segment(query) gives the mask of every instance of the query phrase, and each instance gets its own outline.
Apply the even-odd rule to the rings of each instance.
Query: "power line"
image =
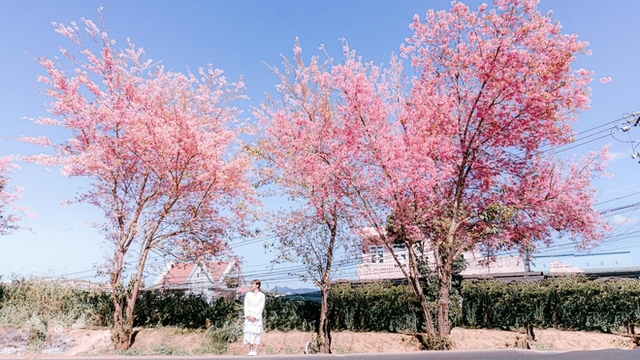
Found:
[[[540,148],[542,153],[555,152],[563,152],[607,137],[612,135],[613,130],[616,129],[616,125],[608,127],[609,125],[618,124],[635,116],[634,114],[626,114],[619,118],[580,132],[576,134],[576,137],[574,141],[559,146],[545,145]],[[586,140],[589,138],[606,132],[607,134],[594,139]],[[607,127],[592,134],[586,135],[588,133],[604,127]]]
[[[633,193],[618,197],[618,198],[608,200],[599,202],[600,203],[597,203],[593,206],[598,206],[603,204],[615,201],[632,196],[640,194],[640,192],[636,192],[634,193]]]
[[[577,133],[575,140],[573,142],[558,146],[545,145],[541,147],[543,153],[551,151],[562,152],[570,150],[577,147],[585,145],[610,136],[618,141],[625,142],[618,139],[613,135],[619,131],[628,132],[631,126],[637,126],[640,121],[640,117],[638,112],[625,115],[619,118]],[[259,237],[239,243],[235,242],[242,238],[230,239],[227,244],[228,248],[232,251],[238,248],[273,241],[278,239],[278,235],[272,230],[268,228],[261,231]],[[98,266],[93,269],[74,272],[61,275],[59,277],[79,277],[95,276],[98,272],[108,270],[108,266]],[[606,216],[610,216],[628,209],[632,209],[632,213],[640,206],[639,202],[601,211],[599,212]],[[165,258],[169,253],[164,254],[157,254],[161,257],[145,264],[145,268],[164,265],[165,267],[169,261]],[[275,271],[273,275],[281,275],[286,272],[287,273],[305,270],[307,268],[303,265],[299,267],[292,267],[288,269]],[[598,203],[596,206],[611,202],[639,194],[640,192],[626,195]],[[263,266],[268,269],[269,264],[261,264],[248,267],[250,268]],[[573,244],[571,243],[558,245],[558,247],[567,246]],[[249,274],[258,274],[258,272],[249,272]],[[631,138],[628,143],[635,143]],[[637,233],[632,231],[631,236]],[[124,265],[132,265],[130,262]],[[544,150],[545,146],[549,148]],[[614,126],[608,126],[614,124]],[[635,152],[635,146],[633,148]]]

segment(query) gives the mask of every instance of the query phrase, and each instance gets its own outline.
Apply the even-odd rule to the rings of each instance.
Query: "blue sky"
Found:
[[[85,17],[97,21],[97,8],[102,4],[105,24],[112,38],[124,47],[126,38],[145,49],[148,58],[160,61],[166,69],[183,72],[210,64],[225,71],[230,80],[243,76],[250,100],[236,104],[242,109],[259,104],[266,92],[273,94],[277,79],[263,64],[280,65],[280,54],[291,56],[294,39],[299,37],[306,55],[319,53],[318,47],[323,43],[328,54],[338,60],[341,56],[341,37],[366,60],[384,64],[411,32],[408,27],[414,14],[423,15],[429,9],[449,9],[450,1],[196,1],[18,1],[0,0],[0,155],[33,153],[39,150],[12,140],[17,136],[42,134],[63,138],[64,132],[32,124],[22,118],[44,115],[46,98],[35,89],[36,77],[44,71],[32,58],[40,56],[53,57],[59,55],[58,46],[72,47],[70,43],[53,31],[52,21],[67,24]],[[580,155],[610,143],[613,157],[609,167],[612,178],[598,180],[595,184],[600,192],[598,210],[606,210],[639,202],[640,165],[631,158],[633,141],[640,138],[640,127],[610,135],[618,124],[613,121],[640,108],[638,97],[640,86],[640,33],[637,26],[640,3],[632,0],[608,2],[589,0],[541,0],[540,10],[554,10],[554,18],[562,23],[565,33],[577,33],[581,39],[589,42],[592,55],[580,57],[575,66],[595,71],[591,110],[582,114],[574,128],[579,133],[592,136],[566,152],[567,156]],[[100,235],[86,223],[100,217],[100,213],[88,205],[60,205],[88,183],[84,180],[64,178],[54,170],[21,163],[22,169],[12,175],[12,185],[24,186],[25,195],[19,204],[31,207],[38,219],[25,219],[21,224],[33,230],[22,230],[0,238],[0,275],[5,279],[15,276],[66,276],[72,278],[92,279],[94,265],[103,263],[110,250],[102,245]],[[619,236],[607,240],[603,250],[617,250],[638,247],[637,205],[609,216]],[[236,252],[246,260],[245,269],[255,278],[265,270],[273,255],[264,250],[260,241],[235,246]],[[596,80],[602,77],[611,77],[613,81],[604,85]],[[282,275],[280,285],[295,283],[294,277],[287,281]],[[468,1],[469,6],[476,7],[479,1]],[[555,251],[572,251],[554,247]]]

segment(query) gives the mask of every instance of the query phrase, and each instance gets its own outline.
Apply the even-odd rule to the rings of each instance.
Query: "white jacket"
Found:
[[[246,293],[244,303],[244,314],[245,318],[252,316],[258,320],[262,320],[262,314],[264,309],[265,303],[265,295],[261,292],[254,293],[253,291]]]

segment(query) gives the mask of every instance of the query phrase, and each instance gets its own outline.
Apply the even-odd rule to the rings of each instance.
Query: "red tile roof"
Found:
[[[179,264],[174,264],[167,270],[166,274],[160,276],[154,283],[154,285],[165,286],[177,286],[186,285],[190,277],[198,265],[195,263],[177,263]],[[208,273],[208,280],[214,283],[220,282],[228,267],[231,262],[210,262],[202,264]]]
[[[174,285],[184,285],[187,281],[196,264],[192,263],[183,263],[179,264],[173,264],[171,268],[165,275],[159,285],[165,285],[163,286]]]
[[[210,279],[215,282],[220,281],[229,264],[229,262],[215,262],[211,263],[206,263],[203,265],[207,268],[209,275]]]

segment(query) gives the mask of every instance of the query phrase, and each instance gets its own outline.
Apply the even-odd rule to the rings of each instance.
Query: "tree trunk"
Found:
[[[331,339],[329,322],[328,315],[328,302],[329,284],[322,284],[321,291],[321,305],[320,318],[318,332],[318,340],[319,352],[325,354],[331,354]]]
[[[438,332],[440,337],[445,337],[449,335],[450,331],[449,313],[450,291],[452,272],[453,259],[448,255],[446,255],[442,262],[442,266],[438,274],[439,285],[437,305],[438,317]]]
[[[124,252],[119,252],[116,256],[117,260],[117,264],[111,276],[111,282],[114,307],[114,325],[112,331],[112,340],[116,349],[122,351],[128,350],[132,345],[135,304],[139,295],[143,272],[150,248],[148,246],[140,251],[136,275],[127,288],[124,288],[121,277]]]
[[[321,304],[320,321],[318,329],[318,342],[319,352],[325,354],[331,354],[331,342],[330,329],[328,315],[328,296],[330,289],[331,272],[334,248],[337,235],[337,217],[333,217],[330,221],[324,220],[331,233],[327,250],[326,265],[319,285],[321,292]]]
[[[112,294],[114,306],[112,336],[112,340],[116,349],[122,351],[128,350],[131,345],[132,331],[132,326],[127,325],[128,321],[126,313],[129,313],[126,309],[128,302],[121,284],[119,284],[119,288],[113,291]]]
[[[110,281],[113,305],[114,305],[112,334],[111,338],[114,345],[117,350],[124,351],[130,347],[131,332],[127,332],[124,321],[125,319],[124,311],[126,306],[126,292],[122,283],[122,275],[124,255],[126,250],[122,248],[115,249],[114,260],[114,266],[110,273]]]
[[[419,281],[420,275],[417,266],[416,256],[412,249],[406,253],[408,253],[408,270],[407,278],[414,292],[416,299],[420,305],[425,323],[425,330],[429,337],[435,337],[436,335],[432,319],[425,296],[424,296],[422,287]],[[408,249],[411,249],[408,245]]]
[[[124,351],[128,350],[132,345],[134,314],[135,305],[139,292],[139,285],[133,284],[133,289],[127,290],[125,294],[121,294],[117,305],[114,311],[114,326],[112,330],[112,340],[117,350]]]
[[[122,308],[119,315],[114,314],[114,326],[112,330],[112,340],[116,349],[120,351],[125,351],[129,349],[131,345],[132,333],[132,327],[128,327],[122,317]]]
[[[429,312],[428,304],[424,296],[422,288],[419,282],[419,278],[413,277],[409,280],[414,291],[414,294],[421,307],[422,312],[425,323],[425,330],[427,334],[431,337],[435,337],[436,335],[434,326],[430,311]]]

